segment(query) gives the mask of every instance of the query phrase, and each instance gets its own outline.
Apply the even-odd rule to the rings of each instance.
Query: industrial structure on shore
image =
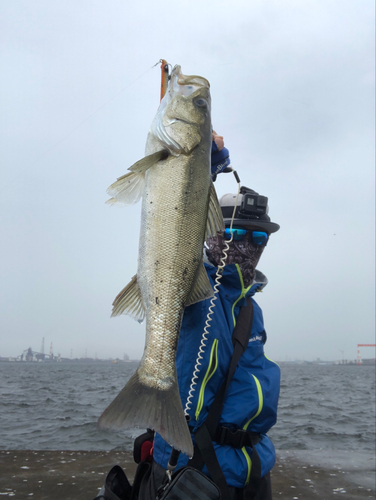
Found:
[[[73,358],[73,350],[70,351],[70,358],[62,357],[60,353],[54,356],[53,349],[53,344],[51,341],[49,353],[45,353],[45,340],[43,337],[40,351],[35,351],[30,347],[22,351],[22,353],[15,357],[7,356],[9,357],[0,356],[0,362],[44,362],[42,363],[51,362],[110,362],[114,363],[123,362],[137,362],[140,360],[129,359],[129,357],[125,352],[122,360],[118,358],[114,359],[111,358],[107,359],[97,359],[97,353],[95,353],[95,358],[88,357],[86,348],[84,357],[78,358]]]
[[[43,336],[41,348],[40,352],[35,351],[30,347],[24,350],[20,355],[16,357],[16,361],[28,361],[26,362],[41,361],[45,362],[48,361],[61,361],[60,352],[56,357],[53,353],[53,345],[51,341],[49,354],[45,354],[44,342],[44,338]]]

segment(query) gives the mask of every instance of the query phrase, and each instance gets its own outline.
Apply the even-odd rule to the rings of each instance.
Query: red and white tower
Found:
[[[360,347],[376,347],[376,344],[357,344],[357,359],[356,363],[358,364],[362,364],[362,362],[360,352]]]

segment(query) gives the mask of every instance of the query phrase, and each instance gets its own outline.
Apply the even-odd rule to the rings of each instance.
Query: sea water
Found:
[[[144,430],[134,429],[115,433],[98,429],[96,423],[99,416],[123,387],[137,367],[137,362],[120,363],[98,362],[47,363],[5,362],[0,363],[0,449],[89,450],[132,449],[133,439]],[[269,434],[277,450],[294,450],[299,454],[319,457],[321,461],[347,458],[358,463],[372,459],[375,454],[375,366],[302,364],[302,365],[281,365],[281,389],[277,423]]]

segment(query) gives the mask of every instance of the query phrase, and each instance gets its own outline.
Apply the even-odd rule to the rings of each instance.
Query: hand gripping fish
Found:
[[[114,302],[112,316],[128,314],[140,322],[146,317],[146,337],[144,353],[138,369],[123,389],[98,420],[99,427],[117,429],[129,427],[153,428],[171,445],[189,456],[193,456],[193,446],[179,394],[175,361],[176,351],[184,308],[189,305],[212,296],[213,292],[203,264],[203,246],[205,239],[224,229],[224,224],[210,172],[212,134],[209,83],[204,77],[183,75],[179,66],[174,66],[168,89],[153,120],[146,144],[146,156],[129,168],[130,172],[117,180],[107,191],[113,197],[108,203],[134,203],[142,196],[142,208],[138,266],[137,274],[125,288],[119,293]]]

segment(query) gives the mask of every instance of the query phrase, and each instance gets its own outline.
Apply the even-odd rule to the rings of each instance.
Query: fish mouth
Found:
[[[178,78],[177,83],[180,85],[193,85],[210,89],[210,83],[203,77],[202,77],[195,75],[185,75],[181,74]]]
[[[186,75],[182,74],[180,65],[175,65],[171,73],[170,88],[174,94],[175,93],[180,94],[186,97],[192,94],[199,89],[205,88],[210,90],[210,83],[203,77],[195,75]]]
[[[204,89],[208,91],[210,87],[209,83],[205,78],[194,75],[184,75],[182,74],[180,65],[175,65],[171,72],[171,75],[167,91],[161,102],[156,115],[153,121],[151,128],[152,133],[161,141],[164,146],[168,148],[173,155],[177,155],[183,152],[184,148],[171,136],[169,127],[178,122],[191,126],[197,126],[197,124],[184,119],[186,117],[176,117],[168,119],[164,114],[167,107],[174,97],[178,95],[185,98],[191,96],[195,93],[199,94],[199,91]]]

